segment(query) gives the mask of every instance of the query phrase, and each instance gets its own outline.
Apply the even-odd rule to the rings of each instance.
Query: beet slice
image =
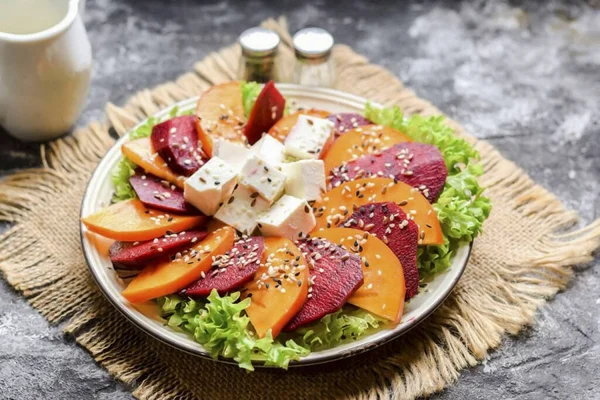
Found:
[[[317,237],[300,242],[298,246],[305,256],[307,262],[310,266],[310,278],[312,282],[309,297],[301,309],[292,319],[284,329],[286,331],[293,331],[302,326],[317,320],[340,309],[348,299],[363,283],[363,277],[361,261],[357,255],[350,253],[341,247],[326,240]]]
[[[258,96],[249,116],[248,121],[243,132],[247,138],[250,145],[254,144],[261,138],[262,134],[268,132],[273,125],[283,117],[286,102],[285,99],[275,86],[274,81],[269,81],[264,86]]]
[[[136,173],[136,175],[131,176],[129,181],[140,200],[145,206],[173,213],[190,214],[196,215],[201,212],[185,201],[184,194],[181,190],[168,182],[150,174]]]
[[[137,243],[123,242],[116,242],[112,244],[109,250],[110,259],[114,263],[133,268],[145,266],[146,263],[156,258],[168,256],[192,244],[202,240],[207,236],[207,232],[203,230],[196,230],[175,234],[169,235],[149,241]]]
[[[382,202],[380,203],[373,203],[359,207],[341,226],[367,231],[383,241],[394,253],[402,265],[406,284],[406,291],[405,300],[409,300],[418,293],[419,285],[419,273],[417,265],[417,251],[419,235],[419,229],[416,223],[406,215],[398,205],[392,202]]]
[[[205,277],[197,281],[181,291],[182,295],[193,297],[205,297],[209,295],[212,289],[216,289],[222,295],[242,286],[253,278],[260,265],[262,255],[265,248],[263,237],[251,237],[237,241],[234,245],[233,248],[213,264],[213,268],[205,274]]]
[[[190,176],[202,166],[207,159],[201,149],[195,125],[197,117],[193,116],[179,116],[158,124],[153,127],[151,137],[152,147],[167,164],[171,170],[181,175]]]
[[[332,170],[329,180],[333,188],[343,183],[355,179],[374,176],[390,178],[403,182],[417,189],[432,203],[436,201],[444,186],[447,175],[447,169],[443,158],[438,148],[434,146],[415,142],[406,142],[397,144],[378,153],[360,157]]]
[[[361,126],[374,124],[373,122],[367,119],[361,115],[357,113],[338,113],[329,115],[326,119],[334,122],[335,126],[335,138],[340,136],[351,130]]]

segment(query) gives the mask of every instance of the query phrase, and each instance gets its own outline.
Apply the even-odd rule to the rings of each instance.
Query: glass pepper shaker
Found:
[[[276,68],[276,60],[277,52],[280,41],[279,35],[275,31],[260,27],[256,27],[245,30],[240,36],[239,41],[242,51],[239,68],[239,78],[246,81],[254,81],[264,83],[270,80],[278,81],[278,74]]]
[[[334,40],[331,34],[322,28],[306,28],[297,32],[293,38],[293,42],[296,58],[296,62],[294,70],[294,82],[301,85],[325,87],[333,87],[335,80],[335,70],[333,62],[330,56],[334,44]]]

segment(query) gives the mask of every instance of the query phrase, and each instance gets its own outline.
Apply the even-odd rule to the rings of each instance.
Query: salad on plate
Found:
[[[477,151],[445,125],[441,117],[404,116],[399,107],[381,108],[367,103],[363,114],[335,113],[319,109],[302,109],[288,103],[272,81],[264,85],[234,81],[213,86],[200,97],[194,112],[180,112],[175,107],[165,121],[151,117],[132,131],[120,149],[123,156],[110,175],[114,189],[112,204],[81,219],[87,230],[114,241],[109,250],[110,260],[127,284],[121,295],[131,304],[154,303],[170,329],[186,332],[213,356],[234,360],[241,367],[252,371],[254,362],[284,368],[312,352],[332,348],[401,323],[405,304],[422,292],[427,283],[449,268],[458,247],[474,240],[492,208],[476,178],[482,174]]]

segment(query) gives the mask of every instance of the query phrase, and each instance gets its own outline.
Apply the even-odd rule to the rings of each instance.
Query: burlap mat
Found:
[[[340,363],[287,371],[260,370],[249,374],[237,367],[192,357],[162,344],[135,328],[104,299],[88,272],[81,250],[79,238],[80,201],[92,170],[114,142],[107,133],[110,125],[121,135],[139,120],[177,101],[197,95],[212,84],[234,79],[239,57],[239,47],[233,46],[206,58],[195,66],[195,71],[156,88],[138,93],[122,108],[109,104],[107,108],[109,123],[95,123],[43,148],[44,167],[15,174],[0,182],[0,219],[14,222],[14,227],[2,236],[0,246],[0,267],[9,283],[22,292],[29,302],[52,323],[67,321],[65,331],[92,354],[95,360],[119,380],[132,385],[135,396],[145,399],[196,398],[219,399],[274,398],[411,398],[439,391],[456,379],[462,368],[475,365],[493,348],[497,347],[505,333],[515,334],[526,325],[533,322],[536,309],[565,285],[572,274],[571,265],[590,262],[592,251],[599,246],[600,221],[574,232],[555,234],[577,222],[577,213],[566,210],[556,197],[536,184],[513,163],[505,159],[487,143],[467,135],[459,125],[451,121],[457,132],[472,141],[480,152],[486,172],[482,179],[493,202],[493,211],[475,245],[467,270],[449,299],[425,322],[405,336],[379,349]],[[428,102],[418,98],[390,73],[344,46],[336,46],[334,53],[339,78],[337,88],[389,105],[396,104],[408,113],[435,114],[441,113]],[[264,22],[279,31],[283,39],[282,64],[289,67],[292,54],[285,20]]]

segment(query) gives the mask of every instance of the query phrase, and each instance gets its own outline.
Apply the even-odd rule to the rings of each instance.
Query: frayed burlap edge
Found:
[[[95,165],[114,142],[107,133],[111,125],[120,136],[140,120],[173,103],[198,94],[215,83],[234,79],[240,49],[236,45],[210,55],[195,66],[195,70],[173,81],[138,93],[123,108],[108,104],[106,109],[108,122],[104,124],[94,123],[68,137],[42,147],[43,167],[17,173],[0,182],[0,219],[14,223],[14,226],[0,238],[0,267],[7,281],[21,292],[34,307],[52,323],[67,321],[65,332],[73,335],[116,378],[134,387],[134,395],[144,399],[208,397],[212,388],[200,387],[188,372],[203,368],[206,372],[240,380],[264,379],[265,385],[272,379],[285,379],[295,399],[308,397],[360,398],[414,398],[441,390],[458,377],[460,369],[475,365],[499,344],[503,335],[516,333],[533,322],[536,309],[565,287],[572,274],[571,266],[592,261],[592,253],[600,244],[600,220],[582,229],[566,233],[555,233],[571,227],[577,222],[577,213],[565,209],[558,199],[535,183],[513,163],[505,159],[485,141],[478,141],[465,133],[461,126],[449,120],[454,129],[478,148],[486,171],[482,179],[495,206],[484,233],[499,239],[506,236],[512,218],[527,222],[525,237],[532,237],[528,247],[517,252],[506,252],[507,258],[500,263],[484,237],[477,241],[467,273],[447,302],[430,318],[410,333],[381,351],[370,352],[371,365],[357,366],[343,375],[343,383],[314,378],[313,388],[297,388],[294,385],[308,385],[307,378],[294,370],[283,375],[256,372],[246,378],[233,369],[180,355],[181,362],[169,369],[163,362],[173,352],[139,332],[105,301],[84,267],[78,238],[78,220],[68,221],[78,214],[79,199]],[[436,115],[441,113],[429,103],[417,97],[386,70],[369,62],[346,46],[337,46],[334,53],[338,71],[337,88],[389,105],[398,104],[408,114]],[[264,23],[281,34],[284,46],[281,54],[284,76],[289,76],[293,56],[285,20],[269,20]],[[260,391],[235,396],[276,398],[271,391],[263,394]],[[77,210],[62,211],[57,201],[77,207]],[[211,398],[226,398],[230,395],[216,390]],[[476,268],[486,269],[485,277],[479,276]],[[68,224],[68,229],[56,229],[56,224]],[[476,279],[486,279],[486,286]]]

